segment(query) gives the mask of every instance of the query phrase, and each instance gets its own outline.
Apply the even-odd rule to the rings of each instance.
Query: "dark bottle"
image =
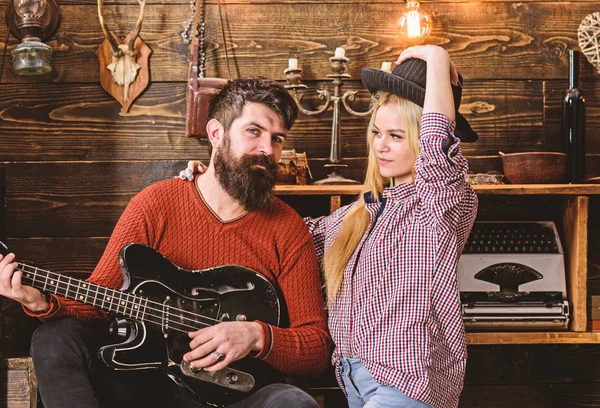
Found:
[[[570,50],[569,57],[569,88],[565,93],[563,100],[563,136],[564,150],[567,155],[567,162],[566,181],[569,183],[578,183],[582,182],[585,172],[585,98],[578,88],[579,66],[579,52],[574,50]]]

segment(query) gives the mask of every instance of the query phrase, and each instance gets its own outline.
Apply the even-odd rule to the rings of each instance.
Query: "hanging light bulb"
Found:
[[[13,69],[15,73],[22,75],[34,75],[43,74],[51,71],[51,62],[52,48],[41,41],[47,37],[55,30],[58,23],[60,13],[55,0],[13,0],[7,12],[7,24],[11,26],[11,32],[23,41],[11,52],[13,59]],[[14,24],[8,23],[12,17]]]
[[[432,27],[430,15],[423,11],[420,7],[418,0],[406,0],[406,7],[405,11],[398,21],[399,34],[403,41],[412,44],[423,42],[429,35]]]

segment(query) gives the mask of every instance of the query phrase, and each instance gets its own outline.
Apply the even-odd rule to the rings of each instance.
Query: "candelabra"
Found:
[[[301,112],[310,116],[325,113],[332,105],[333,111],[331,142],[329,161],[324,167],[333,169],[326,179],[315,182],[315,184],[356,184],[360,182],[343,177],[340,173],[340,168],[349,167],[342,163],[342,158],[340,138],[340,100],[346,111],[352,115],[360,117],[369,116],[372,112],[372,107],[366,112],[357,112],[350,107],[348,102],[353,102],[358,91],[347,91],[342,94],[343,80],[351,78],[346,72],[346,64],[350,60],[345,55],[345,50],[338,47],[335,52],[335,56],[330,58],[332,74],[326,76],[332,78],[333,88],[333,96],[328,89],[318,89],[319,99],[325,103],[317,110],[308,110],[303,107],[301,102],[303,95],[299,94],[297,90],[309,88],[301,82],[303,69],[298,68],[298,61],[295,57],[289,60],[289,67],[284,72],[288,85],[284,86],[290,91]]]

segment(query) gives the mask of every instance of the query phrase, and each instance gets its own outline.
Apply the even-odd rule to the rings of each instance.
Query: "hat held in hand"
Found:
[[[391,93],[408,100],[422,107],[424,104],[426,83],[427,63],[420,59],[412,58],[404,61],[399,65],[396,65],[391,73],[376,69],[370,68],[363,68],[361,74],[362,82],[372,95],[382,91]],[[475,142],[478,138],[477,133],[473,130],[464,116],[458,112],[461,100],[463,77],[459,74],[458,86],[452,85],[452,90],[456,112],[456,128],[454,133],[461,141],[468,142]]]

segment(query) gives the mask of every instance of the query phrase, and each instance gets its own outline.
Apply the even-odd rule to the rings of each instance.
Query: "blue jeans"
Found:
[[[31,353],[41,398],[45,408],[64,408],[68,407],[87,408],[167,408],[171,407],[186,408],[207,408],[204,404],[194,401],[163,373],[157,370],[122,371],[109,369],[96,357],[98,346],[107,344],[107,331],[87,325],[70,318],[63,318],[46,322],[35,331],[32,340]],[[289,384],[272,384],[261,389],[245,399],[230,406],[230,408],[318,408],[316,400],[300,389]]]
[[[359,359],[351,359],[343,358],[341,368],[341,374],[348,398],[349,408],[432,408],[428,405],[407,396],[395,387],[391,387],[378,384],[373,378],[371,374],[362,364]]]

